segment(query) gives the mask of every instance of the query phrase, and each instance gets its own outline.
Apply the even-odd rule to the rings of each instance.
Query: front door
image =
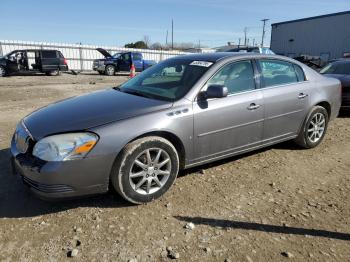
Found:
[[[261,90],[256,89],[253,66],[251,60],[231,63],[225,66],[216,73],[207,83],[204,90],[211,84],[218,84],[226,86],[229,92],[228,97],[194,102],[194,145],[195,157],[194,162],[201,162],[209,159],[213,159],[239,152],[243,152],[249,148],[257,147],[261,143],[263,131],[264,112],[263,97]]]
[[[267,143],[286,139],[297,135],[298,131],[306,116],[308,107],[308,84],[305,80],[304,74],[302,70],[298,65],[285,61],[272,59],[274,60],[259,60],[258,64],[261,70],[262,90],[264,98],[265,112],[264,137],[264,142]]]
[[[14,52],[8,55],[7,60],[6,66],[7,68],[7,72],[12,73],[17,72],[21,70],[21,68],[20,64],[23,56],[23,52],[21,51],[17,51],[19,52]]]

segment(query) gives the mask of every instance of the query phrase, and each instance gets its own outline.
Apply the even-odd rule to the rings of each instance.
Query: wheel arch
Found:
[[[317,103],[313,106],[320,106],[326,109],[326,110],[328,114],[328,118],[332,117],[331,116],[332,111],[330,103],[326,101],[322,101]]]
[[[105,64],[105,69],[106,71],[106,67],[109,66],[113,66],[115,68],[115,72],[119,71],[118,70],[118,65],[112,62],[108,62],[110,63]]]
[[[129,141],[126,145],[138,139],[151,136],[157,136],[165,139],[172,143],[176,150],[178,154],[179,159],[180,169],[184,169],[185,165],[186,154],[184,145],[180,138],[178,136],[171,132],[167,131],[151,131],[138,136]]]

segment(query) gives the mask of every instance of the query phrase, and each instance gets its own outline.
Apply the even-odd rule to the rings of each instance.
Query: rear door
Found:
[[[41,69],[44,73],[45,72],[51,71],[59,69],[59,58],[56,50],[41,50]]]
[[[123,53],[118,59],[118,67],[119,71],[130,71],[131,63],[131,53],[129,52],[127,53]]]
[[[195,162],[200,162],[208,159],[212,159],[238,152],[243,152],[247,149],[260,145],[263,133],[264,109],[262,91],[256,88],[253,63],[249,60],[229,63],[218,71],[208,82],[204,88],[204,91],[210,84],[217,84],[226,86],[230,92],[227,97],[194,102],[194,138]]]
[[[309,102],[308,97],[308,83],[305,79],[305,76],[302,68],[295,64],[286,61],[275,59],[259,59],[258,63],[261,73],[262,93],[263,93],[265,109],[264,136],[263,134],[264,143],[274,142],[295,136],[298,132],[300,127],[306,116]]]

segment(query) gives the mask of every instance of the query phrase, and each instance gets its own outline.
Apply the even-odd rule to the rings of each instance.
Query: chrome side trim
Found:
[[[265,119],[261,119],[259,120],[258,120],[242,124],[238,125],[225,128],[212,131],[206,133],[198,134],[198,137],[201,137],[213,134],[218,133],[229,130],[241,127],[246,126],[257,123],[265,121],[263,120]]]

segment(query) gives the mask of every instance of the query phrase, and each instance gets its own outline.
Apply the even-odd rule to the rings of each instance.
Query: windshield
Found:
[[[115,53],[115,55],[114,53],[112,57],[114,58],[118,58],[121,54],[122,53]]]
[[[335,62],[327,65],[319,72],[322,74],[341,74],[350,75],[350,62]]]
[[[183,97],[193,86],[206,71],[212,66],[213,62],[201,61],[196,61],[184,58],[177,58],[175,59],[170,59],[151,67],[119,87],[119,91],[131,93],[137,95],[142,95],[150,98],[168,101],[175,101]]]

